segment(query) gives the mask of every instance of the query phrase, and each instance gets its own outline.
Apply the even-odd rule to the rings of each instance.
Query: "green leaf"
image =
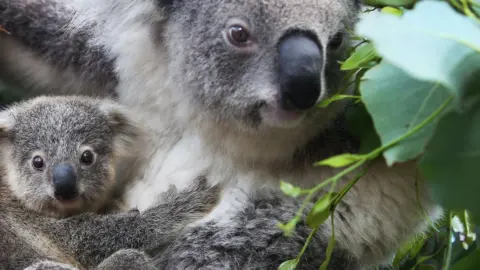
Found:
[[[400,16],[403,15],[403,11],[400,9],[388,6],[383,8],[382,8],[381,12],[391,14],[396,16]]]
[[[302,189],[299,187],[293,186],[292,184],[282,181],[280,181],[280,187],[283,192],[287,195],[294,198],[300,196],[302,193]]]
[[[451,270],[476,270],[480,269],[480,249],[476,249],[470,254],[464,258],[463,258],[454,264],[450,269]]]
[[[331,97],[322,101],[318,106],[321,108],[325,108],[333,102],[336,101],[344,99],[349,98],[359,99],[360,97],[359,96],[347,95],[340,94],[336,94]]]
[[[374,122],[375,128],[381,140],[383,146],[385,146],[403,135],[419,124],[427,118],[445,102],[450,96],[447,90],[443,87],[434,83],[420,81],[411,77],[400,69],[384,61],[382,63],[373,68],[366,73],[360,86],[360,90],[363,101]],[[392,165],[396,162],[403,162],[414,158],[422,153],[429,139],[433,134],[435,124],[439,121],[433,121],[415,134],[383,152],[388,165]]]
[[[395,269],[399,268],[400,266],[403,262],[404,261],[410,258],[409,253],[410,255],[410,250],[411,248],[410,243],[407,243],[407,244],[401,247],[396,252],[392,265]]]
[[[424,246],[427,240],[427,237],[424,237],[422,236],[417,238],[410,244],[412,244],[410,248],[409,254],[410,258],[414,258],[419,254],[421,250]]]
[[[336,193],[328,193],[319,199],[315,204],[312,209],[309,213],[306,220],[307,220],[307,225],[312,229],[316,228],[327,220],[331,213],[332,209],[332,204],[335,199],[337,195]]]
[[[326,252],[326,258],[325,260],[320,267],[320,270],[326,270],[331,259],[334,249],[336,241],[335,234],[334,218],[331,219],[332,234],[329,240],[329,241]]]
[[[403,7],[401,6],[405,7],[413,5],[416,0],[363,0],[364,4],[372,6],[381,7],[388,6]]]
[[[480,188],[479,174],[480,176],[480,102],[476,105],[463,113],[452,112],[444,117],[439,123],[436,132],[428,146],[428,149],[419,164],[422,171],[427,180],[434,199],[448,209],[455,210],[468,209],[472,215],[472,219],[478,224],[480,220],[480,198],[477,193]]]
[[[445,1],[419,1],[413,10],[407,11],[400,17],[382,13],[374,13],[362,19],[358,24],[356,29],[358,34],[368,38],[374,45],[377,53],[390,63],[402,69],[415,79],[439,83],[459,99],[455,101],[460,102],[467,92],[477,90],[480,73],[480,27],[477,23],[452,9]]]
[[[278,270],[294,270],[298,264],[298,260],[296,259],[292,259],[294,260],[289,260],[282,263],[278,268]]]
[[[415,258],[425,244],[426,243],[427,237],[419,236],[420,237],[415,237],[410,241],[409,241],[405,244],[396,252],[395,257],[393,262],[393,266],[394,268],[398,268],[403,261],[407,259],[411,259]]]
[[[362,67],[372,61],[378,57],[372,44],[368,43],[362,45],[355,50],[345,62],[341,65],[341,69],[344,70],[349,70],[356,69]]]
[[[338,168],[347,166],[357,161],[367,158],[363,155],[351,154],[346,153],[348,154],[342,154],[331,157],[321,161],[315,163],[315,166],[329,166],[334,168]]]
[[[295,229],[298,222],[299,222],[299,218],[297,217],[293,218],[295,219],[290,220],[287,224],[279,223],[276,225],[284,232],[284,236],[290,237]]]

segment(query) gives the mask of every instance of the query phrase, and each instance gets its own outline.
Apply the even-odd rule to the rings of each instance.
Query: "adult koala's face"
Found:
[[[347,38],[347,30],[356,19],[357,6],[354,0],[206,0],[202,1],[170,1],[169,23],[167,28],[168,50],[171,54],[171,70],[175,70],[174,78],[176,82],[183,83],[188,95],[192,97],[196,104],[206,109],[216,120],[235,122],[238,126],[249,129],[292,128],[320,117],[324,112],[315,108],[319,102],[338,89],[343,77],[339,72],[337,60],[341,57]]]

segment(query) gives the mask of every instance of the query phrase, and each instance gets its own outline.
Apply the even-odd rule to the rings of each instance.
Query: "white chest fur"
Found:
[[[134,181],[132,188],[128,190],[126,198],[128,205],[143,210],[153,205],[158,200],[158,196],[167,190],[172,185],[181,190],[189,186],[196,178],[207,174],[208,169],[212,167],[212,159],[207,157],[203,153],[197,137],[193,136],[182,136],[168,152],[162,151],[157,151],[149,160],[141,180]]]

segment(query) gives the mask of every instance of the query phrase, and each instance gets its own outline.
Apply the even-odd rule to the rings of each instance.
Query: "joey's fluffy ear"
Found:
[[[100,110],[106,115],[109,126],[113,129],[115,138],[114,139],[114,143],[115,153],[122,156],[132,155],[140,146],[143,136],[142,130],[137,121],[134,120],[133,115],[130,114],[126,108],[114,102],[109,101],[105,101],[100,103]]]
[[[9,137],[14,128],[15,123],[15,119],[13,111],[9,110],[2,110],[4,111],[0,111],[0,138],[4,138]]]

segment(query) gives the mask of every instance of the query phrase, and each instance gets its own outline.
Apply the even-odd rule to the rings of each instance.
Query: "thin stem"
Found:
[[[415,265],[410,269],[417,269],[417,266],[421,265],[423,263],[428,260],[433,258],[439,254],[443,249],[443,247],[442,247],[436,251],[432,254],[428,256],[426,256],[419,258]]]
[[[313,194],[310,190],[305,198],[302,203],[302,204],[296,214],[294,218],[298,220],[301,219],[305,208],[306,208],[306,206],[311,200],[313,196]]]
[[[347,83],[347,84],[340,88],[336,93],[337,94],[341,94],[353,84],[355,83],[355,80],[350,80],[357,72],[357,70],[353,70],[353,71],[348,72],[346,76],[344,76],[343,81],[346,81]]]
[[[366,39],[362,39],[364,40],[360,42],[354,46],[353,47],[354,50],[358,48],[360,46],[364,44],[370,42]]]
[[[318,185],[311,190],[311,193],[315,193],[327,185],[333,182],[337,181],[342,177],[350,173],[358,168],[364,164],[367,160],[368,159],[362,159],[357,162],[346,169],[345,169],[336,175],[332,177],[329,178]]]
[[[331,224],[332,234],[329,242],[327,248],[326,260],[324,261],[320,267],[320,270],[327,269],[329,263],[335,246],[336,241],[335,236],[335,232],[334,215],[335,211],[333,209],[330,217],[331,219]]]
[[[314,228],[310,233],[300,253],[297,257],[296,260],[299,262],[301,259],[306,250],[313,239],[318,230],[318,228]]]
[[[453,231],[451,223],[452,223],[452,219],[453,215],[451,211],[449,213],[449,220],[448,225],[449,223],[448,230],[449,228],[448,244],[445,256],[443,265],[442,270],[447,270],[450,268],[452,252],[452,248],[453,244],[452,243]]]
[[[366,159],[362,159],[353,165],[342,171],[336,175],[327,179],[310,190],[305,198],[302,203],[294,218],[295,219],[300,220],[302,217],[304,210],[309,202],[310,202],[313,196],[323,188],[329,184],[337,181],[342,177],[350,173],[362,165],[367,161]]]
[[[362,176],[363,177],[368,170],[368,166],[367,168],[365,168],[360,172],[351,180],[337,197],[334,203],[333,204],[333,210],[331,211],[335,210],[335,209],[338,204],[343,198],[350,190],[359,180]]]

